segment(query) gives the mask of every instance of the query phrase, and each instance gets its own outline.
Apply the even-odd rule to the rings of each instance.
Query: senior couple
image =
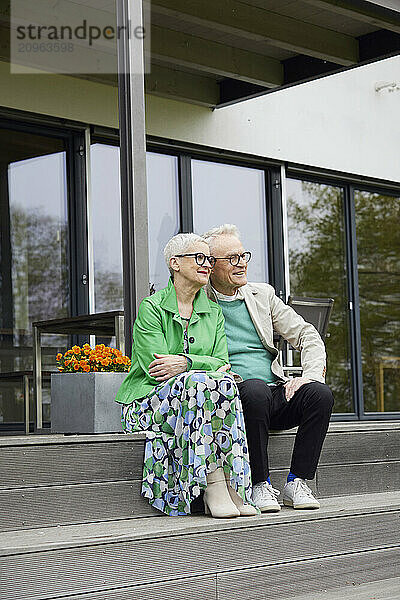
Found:
[[[164,256],[171,275],[168,286],[142,301],[133,330],[132,366],[115,399],[122,404],[122,423],[126,432],[146,432],[142,493],[155,508],[171,516],[189,514],[192,501],[204,490],[205,513],[217,518],[225,518],[277,511],[281,508],[277,498],[280,492],[273,488],[270,480],[267,448],[270,429],[283,430],[298,426],[289,473],[283,491],[283,503],[296,509],[320,508],[305,480],[314,478],[333,405],[332,393],[325,384],[325,351],[323,343],[315,328],[279,299],[267,283],[247,283],[247,265],[252,255],[242,245],[238,229],[233,225],[222,225],[201,236],[193,234],[178,234],[166,244]],[[284,376],[273,341],[274,330],[301,352],[303,376],[289,380]]]

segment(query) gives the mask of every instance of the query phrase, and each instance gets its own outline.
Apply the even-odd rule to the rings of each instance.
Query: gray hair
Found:
[[[240,240],[240,234],[239,230],[236,225],[230,224],[226,224],[213,228],[209,230],[202,235],[203,240],[211,247],[214,240],[218,237],[224,235],[231,235],[236,237]]]
[[[199,242],[207,243],[202,237],[196,234],[192,233],[180,233],[171,238],[166,245],[164,249],[164,256],[167,267],[169,270],[172,277],[174,272],[170,265],[170,259],[175,256],[180,254],[184,254],[194,243]]]

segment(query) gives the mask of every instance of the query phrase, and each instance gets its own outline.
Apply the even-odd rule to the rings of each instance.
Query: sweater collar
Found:
[[[227,302],[231,302],[236,300],[239,299],[238,294],[238,289],[233,296],[231,296],[225,295],[219,292],[214,288],[212,286],[212,291],[219,302],[220,301]]]

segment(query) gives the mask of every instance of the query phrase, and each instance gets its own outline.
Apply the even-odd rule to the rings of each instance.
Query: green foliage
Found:
[[[327,340],[328,365],[327,382],[333,389],[336,398],[335,411],[340,412],[352,411],[347,275],[345,243],[343,194],[341,188],[315,183],[292,181],[290,185],[292,192],[288,200],[289,252],[291,287],[292,294],[308,296],[332,297],[336,300],[329,328],[330,336]],[[400,199],[359,191],[355,193],[355,202],[362,347],[365,410],[377,410],[376,387],[376,370],[381,356],[400,357],[399,339],[400,313],[399,289]],[[385,410],[400,410],[398,369],[396,376],[385,377]]]

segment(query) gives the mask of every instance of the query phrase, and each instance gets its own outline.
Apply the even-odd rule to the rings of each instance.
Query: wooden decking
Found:
[[[322,499],[319,511],[297,511],[284,507],[280,513],[250,518],[215,520],[198,513],[188,517],[169,518],[155,511],[138,495],[144,438],[140,435],[52,436],[4,438],[0,442],[0,598],[10,600],[68,599],[73,600],[189,599],[224,600],[293,600],[399,600],[400,526],[400,423],[331,424],[314,487]],[[272,478],[275,485],[281,485],[289,458],[294,434],[274,434],[271,445]]]

